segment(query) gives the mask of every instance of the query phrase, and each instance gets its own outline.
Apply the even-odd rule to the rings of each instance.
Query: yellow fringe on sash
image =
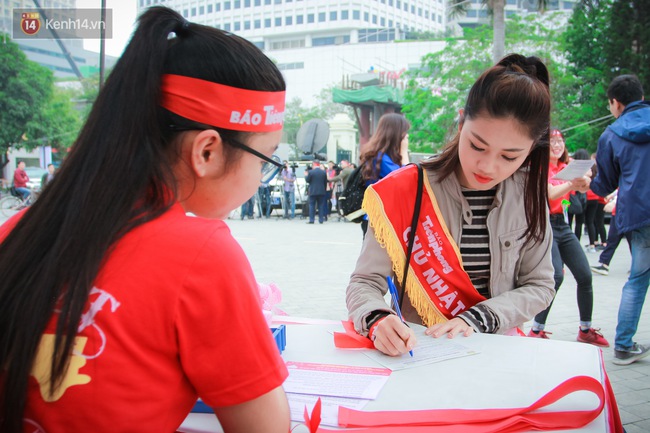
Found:
[[[406,256],[401,244],[400,239],[384,211],[383,203],[370,184],[365,193],[362,208],[367,212],[370,224],[374,231],[377,242],[387,251],[392,263],[393,270],[400,285],[403,277]],[[409,271],[405,290],[411,303],[414,307],[425,325],[428,327],[438,323],[449,321],[438,309],[426,293],[417,276],[413,273],[411,264]],[[411,222],[409,218],[409,227]]]

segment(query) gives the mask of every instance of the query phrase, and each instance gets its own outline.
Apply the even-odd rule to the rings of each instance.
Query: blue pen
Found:
[[[389,291],[391,295],[395,310],[400,320],[404,323],[404,321],[399,305],[399,298],[397,290],[395,285],[390,277],[386,277],[387,282]],[[413,351],[410,349],[409,353],[412,358],[413,356]]]

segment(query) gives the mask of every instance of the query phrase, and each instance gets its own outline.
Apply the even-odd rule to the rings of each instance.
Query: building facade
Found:
[[[53,39],[16,39],[12,40],[26,54],[27,58],[53,71],[55,78],[76,78],[76,75],[57,42]],[[62,39],[61,41],[69,52],[77,67],[83,75],[90,75],[99,71],[99,54],[83,49],[83,39]],[[10,36],[13,32],[13,9],[35,9],[36,7],[32,0],[0,0],[0,32]],[[77,0],[40,0],[39,3],[43,9],[75,9]],[[116,58],[111,56],[105,56],[106,67],[110,67],[116,62]]]

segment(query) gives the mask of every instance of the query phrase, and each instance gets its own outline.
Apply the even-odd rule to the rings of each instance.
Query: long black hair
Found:
[[[517,54],[510,54],[482,74],[471,88],[464,109],[464,118],[470,119],[482,116],[497,118],[513,117],[534,141],[531,151],[522,165],[523,169],[528,170],[524,194],[525,211],[528,227],[524,235],[526,242],[543,239],[546,228],[547,186],[548,178],[550,118],[551,101],[549,87],[549,73],[543,62],[538,57],[527,57]],[[435,170],[443,179],[455,172],[460,163],[458,151],[460,131],[444,148],[439,156],[422,163],[423,168]]]
[[[54,351],[51,364],[50,394],[54,392],[65,376],[78,325],[94,280],[116,241],[132,229],[161,215],[177,200],[172,167],[180,157],[178,130],[168,127],[172,123],[185,129],[202,129],[192,122],[171,114],[160,107],[162,74],[178,74],[246,89],[283,92],[285,84],[281,74],[271,61],[254,45],[234,35],[213,28],[190,23],[171,9],[154,6],[140,16],[138,27],[99,95],[70,153],[55,178],[44,190],[39,199],[22,217],[0,246],[0,431],[6,433],[21,432],[29,377],[41,337],[56,308],[58,314]],[[221,134],[225,143],[230,139],[242,141],[246,134],[213,127]],[[225,146],[229,161],[236,159],[241,151],[232,146]]]

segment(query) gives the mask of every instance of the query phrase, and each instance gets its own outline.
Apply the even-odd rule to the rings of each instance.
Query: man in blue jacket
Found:
[[[613,80],[607,90],[610,111],[617,119],[601,136],[598,143],[597,160],[598,174],[591,184],[592,191],[603,198],[619,187],[615,224],[620,233],[624,233],[631,245],[632,265],[628,280],[623,288],[621,302],[619,308],[615,340],[615,358],[612,363],[619,365],[628,365],[650,354],[650,345],[637,344],[633,341],[650,281],[650,102],[644,101],[642,85],[635,75],[620,75]]]

